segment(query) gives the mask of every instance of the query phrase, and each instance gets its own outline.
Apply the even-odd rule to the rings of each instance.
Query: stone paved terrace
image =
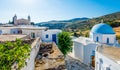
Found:
[[[118,47],[105,45],[102,45],[97,47],[97,52],[98,52],[106,56],[116,62],[120,64],[120,48]]]
[[[36,58],[35,66],[35,70],[66,70],[64,56],[60,51],[56,45],[55,43],[42,43],[40,47],[39,52]]]

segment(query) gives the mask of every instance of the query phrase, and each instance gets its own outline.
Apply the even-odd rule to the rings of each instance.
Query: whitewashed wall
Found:
[[[35,33],[35,38],[42,36],[41,35],[42,30],[38,29],[21,29],[22,30],[22,34],[30,35],[31,37],[31,33]],[[20,29],[15,28],[11,29],[4,29],[0,30],[3,32],[0,34],[18,34],[18,30]]]
[[[97,41],[97,36],[99,38],[98,41],[100,43],[107,44],[107,38],[109,38],[109,44],[115,44],[116,40],[116,35],[114,34],[95,34],[90,32],[90,37],[93,41]]]
[[[62,30],[56,29],[47,30],[41,29],[43,30],[39,29],[31,29],[27,28],[29,29],[24,28],[22,29],[20,30],[22,30],[22,34],[30,35],[32,39],[31,33],[32,34],[33,32],[35,34],[35,38],[40,37],[43,42],[52,42],[52,35],[55,34],[56,34],[56,43],[57,41],[57,35],[62,32]],[[18,34],[18,29],[16,28],[12,28],[14,29],[2,29],[2,33],[0,34]],[[48,35],[48,38],[46,38],[46,35]]]
[[[44,31],[42,31],[42,33],[41,33],[42,35],[41,35],[41,38],[43,42],[52,42],[52,36],[53,34],[56,34],[56,37],[57,37],[58,34],[61,33],[62,31],[57,29],[51,29],[51,30],[47,30],[47,31],[44,30]],[[46,38],[46,35],[48,35],[48,38]],[[57,38],[56,38],[57,39]],[[57,41],[57,40],[56,41]]]
[[[110,44],[114,44],[116,41],[116,35],[114,34],[111,34],[107,35],[102,35],[102,43],[107,43],[107,38],[109,38],[109,42]]]
[[[84,48],[83,44],[82,44],[78,42],[74,42],[76,41],[72,42],[74,43],[73,52],[75,58],[77,58],[81,60],[81,62],[85,62],[83,61],[84,59],[84,54],[83,50],[84,52]]]
[[[86,64],[86,65],[90,65],[90,62],[91,62],[91,57],[93,55],[93,51],[95,51],[96,47],[97,47],[97,45],[99,45],[88,38],[81,38],[73,41],[73,53],[75,58],[80,59],[82,63],[83,62],[84,64]],[[81,40],[80,42],[79,40]],[[83,41],[82,41],[83,40]]]
[[[7,29],[2,29],[2,34],[10,34],[11,30]]]
[[[96,51],[95,50],[97,46],[98,45],[94,43],[92,44],[93,43],[86,45],[84,48],[84,58],[83,62],[87,65],[90,65],[91,59],[92,51]]]
[[[20,70],[34,70],[35,68],[35,59],[38,53],[40,46],[40,42],[42,42],[38,39],[37,41],[31,50],[30,54],[30,58],[29,58],[25,61],[27,61],[27,66],[26,66]]]
[[[97,38],[98,36],[98,42],[101,43],[102,43],[102,34],[95,34],[90,32],[91,39],[94,41],[97,41],[96,37]]]
[[[28,29],[30,30],[26,29],[22,29],[22,34],[31,35],[31,33],[35,33],[35,38],[42,36],[41,35],[41,30],[36,30]]]
[[[10,34],[18,34],[18,30],[19,29],[15,28],[10,30]]]
[[[116,62],[109,58],[98,52],[96,52],[96,54],[95,61],[96,59],[95,63],[96,65],[95,66],[95,70],[108,70],[105,68],[110,68],[110,70],[120,70],[120,65],[116,63]],[[100,61],[101,61],[101,62],[100,63]]]

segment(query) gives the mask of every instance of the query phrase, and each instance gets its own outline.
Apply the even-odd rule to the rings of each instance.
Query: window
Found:
[[[107,38],[107,42],[109,45],[109,38]]]
[[[35,33],[32,32],[31,35],[32,38],[35,38]]]
[[[14,30],[13,34],[17,33],[15,32]]]
[[[48,38],[48,34],[46,34],[46,38]]]
[[[22,34],[22,30],[20,28],[18,31],[18,34]]]
[[[97,43],[99,40],[98,36],[96,39]]]

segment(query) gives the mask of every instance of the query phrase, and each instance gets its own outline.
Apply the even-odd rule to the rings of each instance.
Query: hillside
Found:
[[[51,29],[62,29],[66,31],[72,32],[76,32],[80,30],[84,31],[89,30],[93,27],[93,25],[97,24],[101,22],[102,19],[104,23],[107,23],[113,27],[117,27],[120,26],[120,12],[115,12],[117,13],[113,13],[105,15],[95,18],[90,18],[92,19],[86,18],[75,18],[68,20],[59,20],[61,21],[54,20],[46,22],[42,22],[35,24],[38,26],[45,26],[50,28]]]
[[[117,38],[119,43],[120,43],[120,25],[119,27],[115,27],[114,30],[116,33]]]
[[[63,20],[57,21],[59,20],[54,20],[46,22],[44,22],[36,23],[37,26],[42,26],[49,27],[51,29],[64,29],[68,26],[74,24],[75,22],[88,20],[90,18],[83,17],[85,18],[75,18],[68,20]]]
[[[116,36],[119,36],[120,38],[120,25],[119,27],[115,27],[114,30],[116,32]]]
[[[92,26],[101,22],[102,19],[104,22],[104,23],[108,23],[109,24],[113,27],[115,27],[120,26],[120,12],[115,12],[117,13],[114,13],[102,16],[95,18],[90,19],[85,21],[81,21],[75,22],[75,23],[70,25],[66,27],[66,30],[73,30],[71,31],[81,29],[82,30],[86,30],[91,29]]]

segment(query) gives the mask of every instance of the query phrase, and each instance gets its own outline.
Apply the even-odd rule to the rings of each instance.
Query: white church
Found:
[[[111,26],[108,25],[104,23],[99,23],[101,24],[98,24],[94,26],[93,27],[90,33],[90,39],[91,39],[96,42],[103,44],[106,44],[113,45],[117,43],[116,39],[116,35],[114,31]]]
[[[96,56],[96,48],[101,45],[105,45],[112,46],[112,47],[117,45],[118,43],[118,41],[116,39],[116,35],[113,29],[112,28],[112,27],[105,23],[98,23],[100,24],[96,24],[95,27],[94,25],[90,32],[90,37],[88,38],[84,37],[80,37],[73,40],[73,50],[72,52],[74,57],[78,59],[85,64],[89,66],[95,67],[95,61],[96,63],[95,59],[98,59],[94,56]],[[102,69],[95,69],[98,70],[105,70],[101,68]]]

